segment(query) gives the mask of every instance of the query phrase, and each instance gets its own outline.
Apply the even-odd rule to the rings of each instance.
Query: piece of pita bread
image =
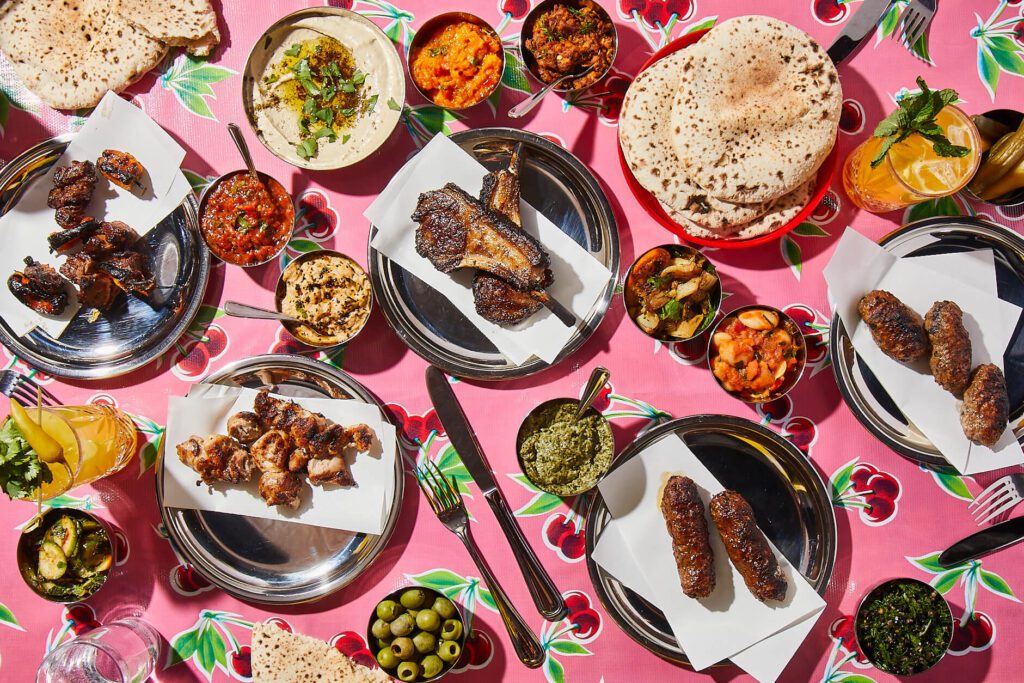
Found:
[[[672,140],[689,176],[712,195],[726,201],[745,203],[769,201],[791,192],[814,175],[835,144],[843,96],[835,66],[820,45],[800,29],[777,19],[760,16],[741,16],[714,27],[690,49],[697,61],[690,77],[684,79],[675,96],[672,115]]]
[[[269,623],[257,623],[252,630],[251,661],[253,683],[389,683],[392,679],[381,670],[367,668],[355,663],[341,652],[324,641],[301,634],[294,634]]]
[[[62,109],[94,107],[108,90],[120,92],[160,63],[167,50],[166,46],[137,30],[113,11],[115,0],[9,0],[0,6],[0,48],[25,86],[51,107]]]
[[[206,57],[219,42],[220,36],[217,25],[217,16],[209,0],[126,0],[120,0],[116,11],[128,22],[151,37],[168,45],[185,47],[190,54]]]
[[[816,186],[816,179],[811,179],[792,192],[777,200],[768,213],[745,224],[718,230],[709,229],[686,219],[685,216],[672,212],[669,207],[662,205],[670,217],[678,223],[691,235],[706,239],[735,240],[746,240],[766,234],[784,225],[795,218],[810,200]]]
[[[694,58],[690,50],[684,49],[671,54],[653,64],[636,77],[625,95],[618,125],[620,143],[625,159],[637,181],[672,212],[682,216],[692,222],[710,229],[719,230],[746,223],[766,213],[772,202],[745,204],[725,202],[710,196],[708,192],[692,181],[681,164],[670,136],[673,95],[694,67]]]

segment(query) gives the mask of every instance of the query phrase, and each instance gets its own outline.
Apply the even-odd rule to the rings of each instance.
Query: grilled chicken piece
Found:
[[[760,601],[782,601],[786,595],[788,585],[784,574],[766,538],[758,526],[749,503],[738,492],[725,490],[712,497],[709,507],[711,517],[718,530],[728,555],[750,591]]]
[[[119,150],[105,149],[96,163],[96,167],[103,176],[116,185],[130,191],[144,187],[141,180],[145,170],[141,163],[131,154]]]
[[[930,366],[933,377],[938,384],[958,398],[962,398],[969,381],[972,361],[972,347],[970,337],[963,323],[963,312],[956,303],[948,301],[938,301],[933,304],[926,314],[924,324],[932,349],[930,360]]]
[[[253,412],[242,411],[231,416],[228,420],[227,425],[228,434],[237,441],[245,445],[250,445],[260,437],[262,433],[257,416]]]
[[[19,301],[34,311],[46,315],[61,315],[67,304],[66,281],[49,265],[36,262],[30,257],[26,257],[24,261],[26,265],[23,271],[16,271],[9,276],[8,281],[9,290]]]
[[[486,207],[454,184],[448,183],[441,189],[420,194],[412,219],[420,224],[416,231],[416,252],[426,258],[440,271],[447,273],[460,268],[474,268],[496,275],[522,290],[543,288],[551,282],[548,256],[533,237],[520,229],[506,217]]]
[[[304,448],[311,458],[331,457],[343,454],[345,448],[350,446],[359,451],[368,450],[372,444],[373,432],[367,425],[359,424],[346,428],[336,424],[322,415],[313,413],[290,401],[282,400],[272,396],[265,388],[259,392],[254,402],[254,411],[264,429],[280,429],[286,432],[292,439],[296,448]]]
[[[51,233],[47,239],[51,253],[63,254],[81,244],[96,232],[102,224],[91,218],[84,218],[75,226]]]
[[[98,269],[96,260],[84,252],[79,252],[70,256],[60,268],[61,273],[77,286],[79,300],[84,305],[104,310],[112,306],[120,294],[121,290],[110,275]]]
[[[155,285],[153,278],[149,271],[147,260],[141,253],[133,251],[125,251],[116,253],[103,259],[98,265],[99,269],[112,277],[119,288],[129,293],[144,297],[148,296]]]
[[[95,168],[92,162],[88,161],[73,161],[67,166],[56,168],[52,177],[52,181],[55,187],[65,187],[80,181],[85,181],[94,185],[97,180]]]
[[[862,297],[858,304],[858,313],[868,326],[875,342],[884,353],[898,362],[909,363],[924,357],[930,351],[930,343],[921,317],[891,293],[883,290],[874,290]]]
[[[98,227],[86,240],[84,249],[91,255],[102,258],[108,257],[118,252],[130,251],[139,252],[140,237],[136,231],[128,225],[120,221],[107,222],[103,221]]]
[[[301,473],[306,471],[308,462],[310,461],[310,455],[304,450],[306,449],[297,448],[289,455],[288,464],[288,470],[294,473]]]
[[[268,431],[258,438],[250,447],[250,454],[256,467],[263,472],[283,472],[288,471],[288,462],[290,453],[295,449],[292,441],[284,431],[275,429]]]
[[[704,506],[694,482],[686,476],[671,476],[664,487],[660,505],[672,543],[672,547],[683,592],[688,596],[696,599],[708,597],[714,590],[716,582],[713,551],[710,545],[708,527],[704,512]]]
[[[310,483],[314,485],[323,485],[329,483],[343,485],[351,485],[353,480],[343,456],[334,456],[329,458],[315,458],[307,460],[307,471]]]
[[[275,505],[283,505],[296,510],[301,503],[299,495],[302,485],[301,479],[292,472],[286,471],[282,472],[264,472],[260,477],[258,483],[258,491],[268,506]]]
[[[212,435],[204,440],[192,435],[187,441],[175,446],[180,460],[198,473],[204,483],[211,484],[221,481],[236,483],[247,481],[251,478],[252,466],[248,453],[229,437],[222,435]]]
[[[1009,404],[1005,378],[999,367],[993,364],[985,364],[977,367],[971,375],[969,384],[964,393],[960,419],[964,434],[974,443],[991,448],[999,439],[1006,428],[1009,417]]]

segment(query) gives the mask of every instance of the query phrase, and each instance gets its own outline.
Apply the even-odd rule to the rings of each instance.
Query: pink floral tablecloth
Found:
[[[75,489],[55,503],[94,511],[122,528],[112,584],[93,599],[66,609],[36,598],[19,579],[13,553],[20,526],[35,513],[30,504],[0,501],[3,556],[0,577],[0,681],[29,681],[45,652],[127,605],[141,606],[166,640],[154,680],[248,680],[251,623],[272,617],[363,659],[371,657],[361,634],[370,608],[382,593],[415,582],[443,589],[474,610],[472,639],[454,681],[541,681],[582,683],[696,679],[704,675],[666,663],[629,640],[599,605],[585,567],[581,500],[572,505],[531,489],[517,472],[513,443],[520,418],[545,398],[575,395],[596,363],[610,368],[613,386],[600,405],[626,438],[656,419],[717,411],[757,420],[793,440],[831,484],[840,545],[825,612],[783,675],[783,680],[861,683],[891,679],[862,660],[852,639],[851,614],[866,590],[886,577],[909,576],[932,582],[946,594],[958,623],[950,655],[921,681],[1018,680],[1023,659],[1017,638],[1024,634],[1024,569],[1019,548],[944,572],[935,564],[936,552],[975,529],[966,505],[995,474],[969,478],[923,469],[881,446],[857,421],[839,397],[826,350],[828,307],[821,271],[847,224],[877,239],[910,219],[941,213],[981,214],[1021,230],[1021,217],[954,198],[879,217],[855,210],[837,181],[830,194],[838,210],[822,205],[805,224],[779,242],[750,250],[713,252],[729,294],[727,308],[757,301],[783,307],[803,325],[811,344],[809,367],[796,391],[766,412],[728,398],[707,373],[702,345],[659,346],[634,329],[617,298],[596,335],[560,366],[529,379],[495,384],[461,382],[454,386],[530,542],[566,597],[572,613],[560,624],[546,623],[534,610],[496,522],[442,432],[423,386],[424,361],[406,349],[378,311],[345,352],[316,355],[287,338],[276,325],[225,318],[220,307],[227,297],[269,306],[280,262],[252,271],[215,265],[203,308],[193,327],[159,361],[121,378],[71,383],[35,375],[65,403],[111,402],[136,417],[143,441],[129,468],[97,486]],[[232,361],[267,352],[308,354],[346,369],[389,404],[411,458],[430,458],[465,485],[478,541],[548,652],[544,668],[530,672],[517,662],[487,590],[457,540],[437,523],[410,478],[396,533],[378,561],[353,584],[324,602],[271,612],[226,596],[176,559],[160,527],[152,468],[161,446],[167,399]],[[565,146],[593,169],[616,207],[624,271],[637,253],[672,239],[634,201],[618,167],[615,126],[622,96],[638,67],[660,44],[740,13],[769,13],[797,25],[826,45],[862,4],[851,0],[760,2],[745,0],[599,0],[617,19],[621,48],[611,76],[589,92],[566,99],[550,97],[522,125]],[[918,58],[889,37],[909,0],[897,0],[863,50],[840,69],[845,98],[839,143],[842,158],[893,105],[895,95],[923,74],[931,86],[956,88],[969,112],[1024,107],[1024,20],[1020,1],[944,0]],[[240,76],[250,46],[269,24],[288,12],[321,2],[216,0],[223,43],[208,62],[176,54],[123,94],[171,132],[189,152],[184,163],[195,186],[240,165],[224,124],[244,121]],[[247,132],[258,165],[285,182],[296,198],[300,225],[287,249],[288,256],[323,247],[338,248],[365,263],[368,226],[361,212],[407,158],[434,133],[511,123],[503,114],[531,85],[512,53],[496,110],[486,104],[466,113],[450,113],[421,101],[412,89],[401,125],[383,151],[346,172],[303,174],[275,159]],[[373,18],[404,51],[419,25],[441,10],[470,9],[494,24],[507,45],[513,45],[532,0],[398,0],[331,0]],[[78,129],[87,112],[52,112],[19,84],[8,63],[0,61],[0,158],[8,159],[48,137]],[[748,677],[728,666],[707,673],[718,681]],[[32,373],[33,369],[4,349],[5,366]]]

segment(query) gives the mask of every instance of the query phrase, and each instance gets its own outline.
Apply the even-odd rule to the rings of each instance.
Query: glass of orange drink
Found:
[[[935,115],[935,121],[943,130],[950,143],[967,148],[970,152],[963,156],[939,156],[933,148],[933,142],[920,135],[913,134],[892,146],[883,161],[873,168],[871,164],[881,149],[884,138],[871,136],[850,153],[845,163],[842,176],[846,193],[858,207],[876,213],[898,210],[917,203],[954,194],[967,184],[977,170],[982,156],[980,134],[968,115],[954,105],[946,105]]]
[[[49,500],[63,494],[74,487],[92,482],[120,471],[130,462],[136,450],[137,432],[134,422],[128,415],[110,406],[98,404],[83,406],[59,406],[28,409],[29,416],[63,449],[62,457],[52,462],[43,463],[51,472],[52,480],[40,485],[41,500]]]

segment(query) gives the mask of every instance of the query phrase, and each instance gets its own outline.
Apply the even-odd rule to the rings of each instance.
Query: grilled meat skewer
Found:
[[[974,443],[991,448],[999,439],[1006,428],[1009,416],[1009,405],[1005,378],[999,367],[993,364],[985,364],[977,367],[972,373],[969,384],[964,393],[960,419],[964,434]]]
[[[96,163],[96,167],[103,176],[116,185],[133,193],[137,189],[146,189],[141,180],[146,170],[135,157],[128,153],[119,150],[105,149]]]
[[[858,304],[858,313],[867,325],[875,342],[884,353],[898,362],[909,363],[924,357],[930,351],[930,344],[921,316],[907,306],[891,293],[883,290],[873,290],[862,297]]]
[[[711,517],[718,530],[728,555],[750,591],[760,601],[782,601],[786,595],[788,585],[784,574],[766,538],[758,526],[750,505],[738,492],[725,490],[712,497],[709,507]]]
[[[85,208],[91,200],[97,178],[94,165],[88,161],[72,161],[68,166],[58,167],[54,172],[52,179],[54,186],[50,191],[47,198],[47,205],[55,210],[55,220],[61,228],[68,229],[76,226],[83,220]]]
[[[963,312],[956,303],[948,301],[938,301],[933,304],[926,314],[924,324],[931,346],[930,369],[935,380],[938,384],[958,398],[962,398],[969,381],[972,361],[972,347],[969,335],[963,324]]]
[[[23,271],[15,271],[8,279],[8,288],[19,301],[36,312],[46,315],[60,315],[67,306],[67,295],[65,282],[51,266],[34,261],[31,257],[26,257],[24,261],[26,265]]]
[[[687,596],[697,599],[708,597],[714,591],[716,582],[713,551],[710,545],[708,526],[704,514],[704,506],[694,482],[689,477],[674,475],[668,479],[663,490],[660,505],[672,542],[672,546],[682,589]]]

